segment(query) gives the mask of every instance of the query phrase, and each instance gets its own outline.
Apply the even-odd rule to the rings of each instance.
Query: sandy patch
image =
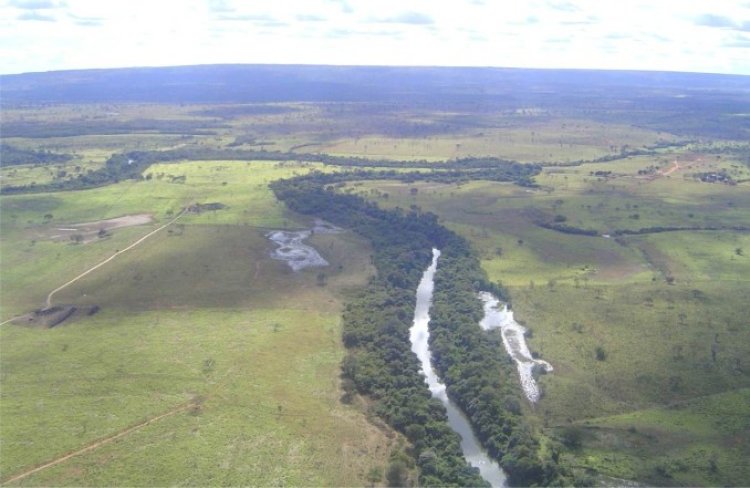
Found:
[[[58,241],[66,241],[77,242],[85,244],[107,236],[109,232],[115,229],[148,224],[153,221],[153,217],[149,214],[133,214],[109,219],[73,224],[56,225],[52,227],[47,228],[40,237]],[[81,236],[77,238],[74,236]]]

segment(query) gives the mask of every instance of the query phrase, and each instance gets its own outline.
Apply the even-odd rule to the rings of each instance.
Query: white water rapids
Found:
[[[539,367],[546,373],[554,371],[552,365],[546,361],[533,358],[525,341],[526,328],[516,322],[512,313],[505,304],[501,310],[499,306],[500,302],[495,296],[488,292],[480,292],[479,299],[483,302],[484,316],[479,325],[484,330],[500,328],[504,346],[508,353],[516,363],[523,391],[530,402],[535,403],[540,399],[540,391],[533,374],[534,367]]]
[[[490,458],[482,448],[473,432],[467,419],[457,406],[448,398],[445,385],[441,382],[431,364],[431,353],[429,347],[429,310],[431,305],[434,286],[434,276],[440,254],[439,250],[433,249],[432,263],[425,271],[417,289],[414,319],[413,325],[410,329],[411,350],[415,353],[420,361],[425,380],[434,398],[439,399],[445,406],[450,427],[461,436],[461,447],[465,458],[470,465],[479,469],[481,477],[494,487],[506,487],[506,475],[495,461]]]

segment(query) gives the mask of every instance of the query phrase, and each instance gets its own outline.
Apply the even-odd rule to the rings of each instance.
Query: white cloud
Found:
[[[448,65],[636,69],[750,73],[750,47],[741,34],[750,30],[750,4],[736,0],[712,0],[709,12],[703,3],[678,1],[532,0],[525,2],[454,0],[450,2],[386,0],[289,0],[273,2],[252,2],[236,0],[9,0],[0,7],[0,53],[5,73],[62,69],[128,66],[221,63],[286,63]]]

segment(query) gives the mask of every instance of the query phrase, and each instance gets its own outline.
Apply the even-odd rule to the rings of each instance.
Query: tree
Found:
[[[560,439],[563,445],[570,449],[574,450],[578,449],[582,446],[583,436],[583,432],[581,428],[577,427],[568,427],[563,430],[561,434]]]
[[[389,487],[403,487],[407,485],[408,477],[408,470],[404,462],[398,459],[390,463],[386,475],[386,479]]]

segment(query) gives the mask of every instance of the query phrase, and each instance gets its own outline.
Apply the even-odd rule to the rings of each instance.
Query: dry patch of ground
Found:
[[[115,229],[148,224],[154,220],[151,214],[134,214],[108,219],[82,223],[65,225],[58,225],[46,229],[40,237],[58,241],[71,241],[79,243],[88,243],[107,236],[109,232]]]

